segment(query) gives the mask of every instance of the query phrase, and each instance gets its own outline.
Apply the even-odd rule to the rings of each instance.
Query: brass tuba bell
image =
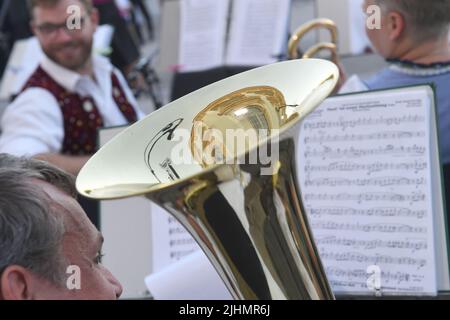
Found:
[[[189,231],[209,258],[235,299],[334,299],[321,262],[301,199],[296,174],[296,149],[301,120],[332,92],[338,80],[338,68],[332,63],[324,60],[308,59],[287,61],[258,68],[209,85],[171,103],[128,128],[99,150],[82,169],[77,179],[77,189],[82,195],[96,199],[114,199],[142,195],[166,209]],[[242,148],[232,148],[233,141],[245,138]],[[245,137],[257,132],[264,132],[255,139]],[[263,155],[271,153],[270,161],[262,161]],[[211,137],[219,139],[219,144],[210,143]],[[227,138],[221,141],[218,136]]]
[[[305,51],[302,57],[306,59],[315,56],[319,52],[323,50],[327,50],[331,52],[331,61],[338,65],[339,63],[339,57],[337,48],[338,36],[338,32],[336,24],[332,20],[324,18],[318,18],[310,21],[300,26],[294,33],[291,37],[288,44],[288,57],[291,59],[298,59],[298,47],[299,43],[306,34],[313,30],[323,28],[329,31],[331,36],[331,42],[322,42],[317,44]]]

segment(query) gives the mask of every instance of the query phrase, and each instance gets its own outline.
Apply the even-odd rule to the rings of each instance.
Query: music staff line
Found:
[[[417,226],[411,226],[406,224],[384,223],[371,223],[367,224],[355,223],[339,223],[332,221],[324,221],[314,222],[310,223],[313,230],[325,230],[348,231],[356,231],[369,233],[373,232],[384,233],[402,233],[427,234],[427,227]]]
[[[427,148],[424,146],[420,146],[416,145],[406,147],[404,146],[400,146],[388,145],[384,147],[372,148],[365,149],[361,148],[355,148],[353,147],[341,149],[342,148],[332,148],[327,146],[323,146],[321,151],[315,148],[307,147],[304,153],[305,159],[316,158],[326,159],[341,158],[358,158],[370,156],[384,155],[395,156],[423,156],[426,152]]]
[[[426,121],[425,117],[417,115],[405,115],[400,117],[388,117],[382,116],[375,118],[365,117],[361,117],[357,119],[353,120],[345,120],[341,118],[335,121],[305,121],[303,127],[305,131],[309,131],[321,129],[335,128],[339,128],[343,131],[349,128],[363,127],[384,125],[387,126],[392,126],[406,124],[422,123]]]
[[[400,249],[411,250],[412,253],[425,250],[429,247],[426,239],[406,239],[405,241],[399,240],[394,240],[386,241],[378,239],[374,240],[365,240],[357,239],[341,238],[334,236],[327,236],[323,237],[316,237],[316,245],[325,245],[343,247],[351,247],[355,249],[359,249],[370,250],[381,248],[396,249]]]
[[[419,259],[408,257],[394,257],[387,255],[382,255],[378,254],[374,255],[366,255],[361,253],[355,252],[333,253],[335,252],[324,252],[319,249],[320,255],[323,260],[329,260],[343,262],[347,262],[352,261],[362,263],[366,263],[375,265],[386,264],[406,265],[411,266],[417,266],[418,269],[422,268],[427,265],[427,260],[418,258]]]
[[[359,269],[347,270],[335,267],[326,267],[326,274],[331,278],[343,278],[362,281],[366,280],[370,277],[365,270]],[[386,272],[382,271],[380,275],[381,280],[384,285],[388,284],[393,283],[399,284],[412,282],[413,280],[421,277],[421,276],[409,273],[403,272],[394,272],[388,271]]]
[[[187,245],[191,245],[197,242],[192,238],[182,238],[180,239],[174,239],[169,241],[169,246],[176,246]]]
[[[175,259],[177,260],[194,252],[196,250],[181,250],[177,251],[173,251],[169,253],[171,254],[169,255],[171,259]]]
[[[169,231],[169,235],[180,234],[186,234],[188,233],[184,228],[179,226],[180,227],[175,227],[169,228],[168,233]]]
[[[334,288],[352,288],[353,290],[362,289],[367,289],[367,281],[346,281],[334,279],[330,279],[330,285]],[[390,292],[395,293],[399,292],[408,294],[407,293],[411,292],[412,293],[423,292],[424,288],[423,287],[415,286],[401,287],[401,288],[393,286],[383,285],[382,286],[381,290],[385,293]]]
[[[173,223],[178,224],[179,224],[178,220],[175,218],[171,216],[169,216],[168,215],[167,220],[169,224],[175,224]]]
[[[426,200],[426,195],[421,192],[414,192],[408,195],[385,192],[367,192],[369,193],[351,194],[347,193],[333,194],[323,194],[307,193],[304,195],[304,199],[306,202],[311,201],[354,201],[358,203],[362,203],[364,201],[380,201],[403,202],[410,202],[411,204],[415,202],[422,202]]]
[[[395,177],[377,177],[375,178],[357,179],[335,178],[327,178],[305,179],[305,186],[317,186],[315,187],[328,186],[332,187],[337,186],[384,186],[404,186],[415,185],[416,187],[426,184],[426,178],[417,178]]]
[[[376,140],[379,141],[381,140],[396,139],[422,138],[426,135],[424,131],[387,131],[385,132],[379,132],[371,134],[356,134],[334,135],[319,135],[307,136],[303,139],[305,144],[318,144],[338,142],[366,141]]]
[[[422,219],[427,216],[427,210],[412,210],[408,208],[396,207],[377,207],[366,209],[358,209],[346,207],[315,207],[313,208],[308,208],[307,212],[308,211],[311,217],[316,218],[320,218],[324,216],[348,216],[387,217],[402,217],[415,218]]]
[[[415,160],[416,161],[408,162],[397,163],[389,162],[374,162],[365,164],[363,163],[350,162],[346,161],[340,162],[334,162],[327,165],[314,165],[309,162],[308,161],[304,168],[305,173],[330,172],[344,172],[367,171],[368,176],[372,173],[393,170],[401,170],[414,171],[415,174],[427,169],[427,162]]]

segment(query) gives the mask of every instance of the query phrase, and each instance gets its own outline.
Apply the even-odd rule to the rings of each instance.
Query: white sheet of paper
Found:
[[[189,72],[205,70],[223,65],[225,48],[225,42],[228,12],[229,8],[229,0],[181,0],[180,24],[179,67],[181,72]]]
[[[343,85],[339,90],[339,94],[343,94],[355,92],[366,91],[369,89],[367,87],[358,75],[352,75]]]
[[[145,280],[147,287],[155,299],[160,300],[231,300],[232,297],[225,285],[212,265],[206,256],[202,251],[196,251],[177,262],[167,267],[161,271],[148,276]]]
[[[159,272],[184,257],[200,249],[196,242],[183,226],[170,214],[164,209],[153,203],[151,207],[152,219],[152,250],[153,272]]]
[[[290,17],[291,0],[240,0],[233,2],[232,16],[226,61],[226,65],[263,65],[273,63],[279,60],[279,56],[284,53],[287,43],[289,17]]]
[[[19,93],[26,82],[35,69],[36,69],[43,54],[37,38],[34,37],[17,41],[14,45],[4,72],[0,89],[0,99],[8,99],[13,95]]]
[[[328,99],[302,123],[298,156],[300,183],[304,203],[322,260],[333,289],[336,293],[374,294],[367,288],[367,267],[375,265],[381,269],[381,291],[386,294],[414,294],[437,295],[433,205],[430,146],[430,97],[422,90],[409,90],[405,92],[389,93],[377,92],[354,96],[345,96]]]
[[[350,37],[350,52],[355,55],[358,54],[362,54],[366,48],[370,48],[371,44],[365,30],[367,17],[362,9],[364,0],[348,0],[350,21],[350,27],[349,29],[351,34]]]

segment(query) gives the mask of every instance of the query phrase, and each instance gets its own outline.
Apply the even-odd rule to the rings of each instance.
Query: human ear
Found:
[[[397,40],[401,37],[404,32],[405,28],[405,19],[403,15],[398,12],[394,11],[388,14],[388,21],[389,35],[389,39],[393,41]]]
[[[1,275],[0,280],[0,288],[1,298],[5,300],[31,300],[33,296],[32,291],[32,285],[33,279],[30,271],[20,266],[13,265],[6,268]]]

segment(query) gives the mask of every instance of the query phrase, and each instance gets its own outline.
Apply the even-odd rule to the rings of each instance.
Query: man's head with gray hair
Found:
[[[73,177],[53,166],[41,161],[0,154],[0,299],[16,299],[105,298],[115,298],[120,295],[121,289],[119,282],[100,264],[99,254],[102,238],[99,233],[88,220],[84,212],[75,200],[76,194]],[[69,289],[66,282],[68,277],[66,273],[68,266],[76,264],[82,270],[81,275],[89,283],[84,283],[85,288]]]
[[[449,41],[448,37],[450,24],[450,0],[434,0],[430,1],[418,0],[364,0],[364,11],[369,14],[366,27],[367,34],[375,50],[384,58],[408,61],[423,64],[431,64],[437,62],[444,62],[448,61],[450,54]]]
[[[430,1],[418,0],[376,0],[376,2],[384,12],[396,11],[403,15],[407,26],[407,32],[411,33],[417,41],[422,41],[425,39],[435,39],[444,36],[448,36],[450,21],[450,0],[434,0]]]

